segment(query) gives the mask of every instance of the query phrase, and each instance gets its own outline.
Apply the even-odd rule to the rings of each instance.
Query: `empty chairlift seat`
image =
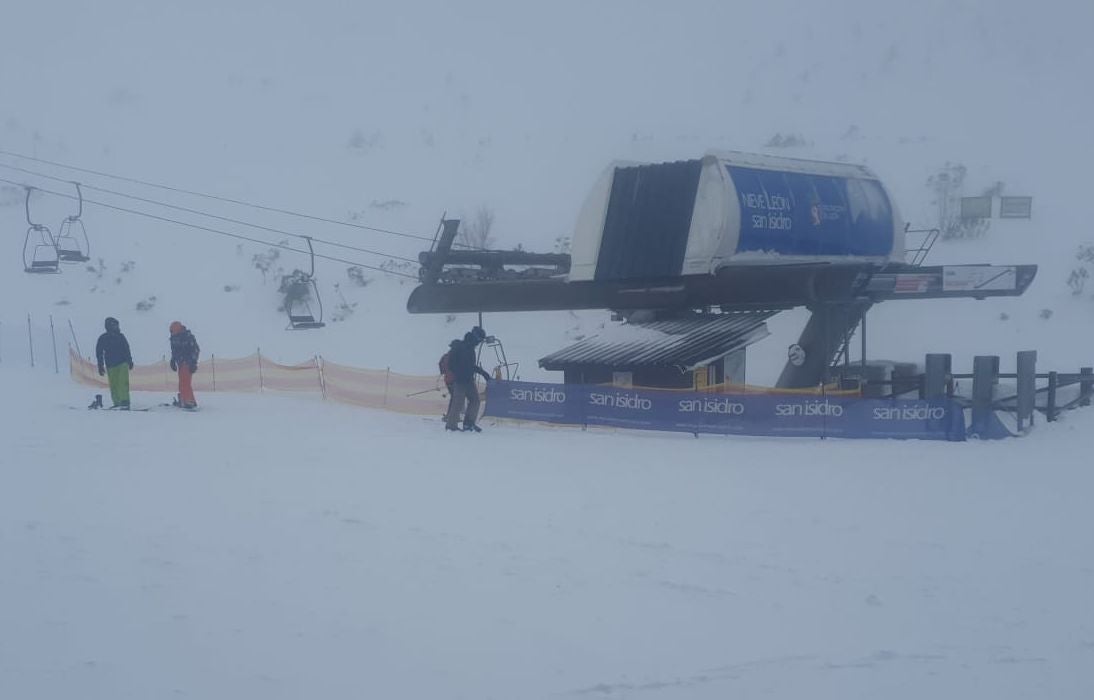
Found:
[[[305,237],[309,250],[310,272],[306,274],[301,271],[294,272],[294,283],[298,288],[298,292],[287,303],[285,307],[289,318],[289,324],[286,330],[303,330],[316,329],[324,327],[322,302],[314,276],[315,270],[315,256],[310,237]],[[313,299],[319,313],[313,313],[311,303]]]
[[[73,182],[76,188],[78,201],[78,210],[76,214],[66,217],[59,227],[56,239],[57,251],[57,256],[60,262],[73,263],[85,262],[90,259],[89,250],[89,241],[84,223],[82,221],[82,192],[79,183]]]
[[[28,273],[55,273],[60,272],[59,264],[60,260],[57,243],[49,227],[33,222],[30,215],[29,202],[33,188],[27,186],[25,202],[26,219],[28,224],[23,249],[24,270]]]

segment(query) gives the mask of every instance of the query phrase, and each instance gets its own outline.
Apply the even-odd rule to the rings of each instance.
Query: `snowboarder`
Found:
[[[459,431],[460,412],[464,411],[463,430],[469,432],[482,432],[477,424],[480,402],[478,390],[475,384],[475,373],[481,374],[487,382],[491,381],[491,376],[476,363],[476,348],[487,336],[481,327],[476,326],[464,336],[463,341],[450,350],[448,366],[453,376],[450,401],[446,421],[446,430]]]
[[[197,405],[192,386],[192,374],[197,371],[200,348],[191,331],[178,321],[174,321],[169,325],[171,354],[170,368],[178,373],[178,394],[175,405],[185,409],[195,409]]]
[[[129,345],[125,336],[121,333],[119,321],[112,317],[107,317],[104,322],[105,332],[99,338],[96,345],[96,354],[99,376],[107,375],[112,401],[112,408],[123,410],[130,410],[129,372],[134,366]]]

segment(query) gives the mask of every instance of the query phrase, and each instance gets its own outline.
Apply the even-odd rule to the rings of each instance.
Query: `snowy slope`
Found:
[[[1094,621],[1090,604],[1089,413],[1077,412],[1021,441],[958,444],[758,440],[491,426],[483,436],[443,435],[436,422],[281,396],[201,395],[202,413],[86,413],[89,391],[52,374],[47,325],[52,314],[63,345],[70,320],[87,355],[107,314],[119,317],[141,363],[163,355],[170,320],[187,322],[209,355],[263,354],[287,362],[318,354],[348,364],[431,375],[440,352],[476,320],[405,314],[412,281],[367,270],[368,286],[353,286],[343,264],[320,260],[317,271],[329,314],[343,295],[354,313],[318,332],[285,333],[275,288],[251,263],[266,247],[88,205],[84,216],[103,275],[78,267],[37,279],[21,273],[22,194],[0,183],[0,432],[0,698],[202,697],[591,698],[1090,697]],[[981,241],[939,243],[930,262],[1038,263],[1042,274],[1022,299],[884,304],[870,313],[870,356],[917,360],[927,351],[952,351],[960,368],[976,353],[1038,349],[1043,369],[1094,364],[1094,302],[1071,296],[1064,283],[1076,245],[1092,237],[1085,209],[1094,132],[1090,130],[1093,4],[1058,0],[1040,3],[716,2],[411,2],[188,2],[183,5],[107,0],[98,3],[36,2],[3,7],[0,29],[0,150],[427,237],[444,211],[467,218],[482,204],[495,210],[498,245],[545,250],[570,230],[587,189],[610,160],[680,160],[714,148],[869,163],[915,226],[932,223],[927,179],[949,162],[967,165],[970,195],[1003,180],[1008,194],[1034,196],[1033,221],[996,223]],[[390,255],[414,259],[423,242],[233,206],[0,155],[0,163],[385,253],[317,250],[378,266]],[[541,378],[534,360],[605,323],[607,313],[490,314],[487,318],[526,378]],[[750,380],[773,381],[805,314],[780,314],[749,358]],[[275,242],[282,236],[89,192],[88,197]],[[40,195],[34,215],[56,229],[72,203]],[[58,190],[58,183],[0,166],[0,178]],[[28,371],[25,316],[31,314],[39,368]],[[776,134],[802,137],[794,147],[767,146]],[[283,251],[285,272],[307,262]]]
[[[1085,453],[1094,413],[1076,413],[1022,441],[956,444],[747,439],[488,426],[482,436],[443,433],[433,421],[286,397],[215,395],[198,414],[71,411],[87,392],[51,375],[0,370],[0,383],[26,400],[7,417],[0,500],[0,591],[0,697],[399,698],[758,698],[1089,697],[1093,691],[1094,613],[1089,603],[1093,473],[1083,459],[1043,460],[1044,454]]]

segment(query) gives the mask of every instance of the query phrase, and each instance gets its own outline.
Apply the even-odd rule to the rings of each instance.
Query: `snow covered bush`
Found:
[[[136,303],[136,310],[142,312],[150,311],[154,308],[157,300],[157,296],[151,295]]]
[[[282,276],[278,290],[283,297],[279,310],[286,313],[294,303],[305,301],[310,297],[311,291],[310,276],[298,269],[294,269],[292,273]]]
[[[1067,281],[1067,285],[1071,288],[1073,296],[1081,296],[1089,279],[1094,276],[1094,244],[1081,244],[1076,252],[1075,257],[1077,261],[1077,265],[1072,270]]]
[[[482,250],[488,249],[493,245],[494,241],[492,230],[495,219],[495,213],[488,207],[482,204],[470,219],[462,222],[458,230],[456,240],[463,247]]]
[[[810,146],[811,142],[807,141],[802,135],[793,133],[784,134],[780,132],[775,134],[764,143],[764,147],[769,148],[798,148]]]
[[[372,280],[366,277],[363,268],[355,265],[347,268],[346,271],[347,278],[356,286],[363,287],[367,286]]]
[[[254,268],[260,271],[263,277],[263,282],[267,282],[267,276],[274,268],[274,266],[280,256],[280,250],[271,248],[264,252],[255,254],[252,258],[252,264]]]
[[[990,227],[990,220],[986,218],[961,218],[961,200],[964,195],[964,188],[968,169],[960,163],[946,163],[944,167],[929,177],[926,184],[933,194],[932,204],[937,208],[937,226],[943,239],[971,239],[983,237]],[[995,196],[1003,190],[1003,184],[998,182],[983,192],[983,196]]]
[[[338,297],[338,302],[336,303],[334,312],[331,318],[332,322],[340,322],[346,320],[352,315],[358,304],[355,302],[351,303],[347,301],[341,291],[339,283],[334,283],[334,289]]]

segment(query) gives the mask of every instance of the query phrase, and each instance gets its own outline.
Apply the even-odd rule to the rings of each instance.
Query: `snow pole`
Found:
[[[70,334],[72,338],[78,355],[82,357],[82,353],[71,321],[71,317],[68,320],[68,326],[70,330]]]
[[[212,391],[216,393],[216,375],[215,354],[211,354],[210,359],[211,363],[212,379]]]
[[[1082,367],[1080,370],[1081,379],[1080,384],[1080,406],[1091,406],[1092,387],[1094,389],[1094,367]]]
[[[390,367],[387,367],[385,371],[385,381],[383,403],[383,405],[386,409],[387,403],[390,378]]]
[[[55,367],[55,374],[59,374],[59,363],[56,342],[54,322],[52,315],[49,315],[50,324],[51,340],[53,352],[53,356]]]
[[[327,396],[323,366],[322,356],[317,353],[314,357],[320,388],[323,399],[326,400]]]
[[[262,367],[262,359],[260,347],[256,349],[257,357],[259,380],[259,385],[260,393],[264,388],[263,376]]]
[[[31,316],[28,312],[27,318],[27,322],[28,340],[30,355],[30,365],[32,368],[35,366],[33,341],[31,325]]]

